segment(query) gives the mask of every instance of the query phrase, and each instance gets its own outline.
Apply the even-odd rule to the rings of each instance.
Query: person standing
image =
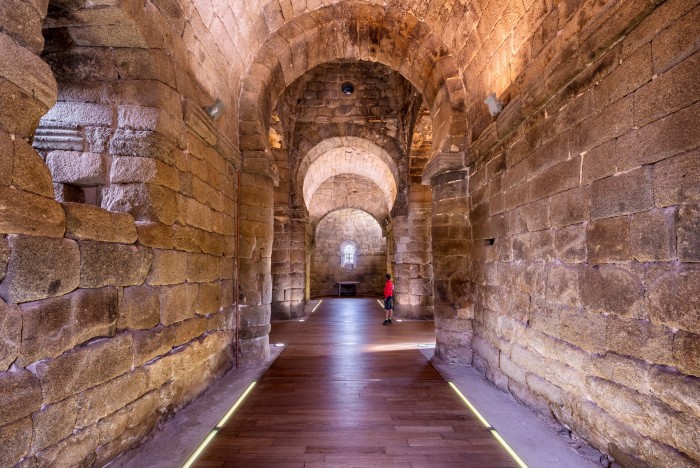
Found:
[[[393,299],[394,290],[394,286],[391,280],[391,275],[386,273],[386,282],[384,290],[384,297],[385,319],[382,325],[388,325],[392,323],[392,318],[394,306]]]

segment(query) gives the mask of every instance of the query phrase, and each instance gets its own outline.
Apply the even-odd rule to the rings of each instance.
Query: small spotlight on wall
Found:
[[[206,113],[214,120],[217,120],[223,112],[225,108],[224,104],[221,100],[217,98],[214,103],[210,106],[205,108]]]
[[[495,93],[490,93],[484,101],[484,102],[488,107],[489,112],[492,117],[497,116],[501,112],[503,108],[503,104],[497,100]]]
[[[341,85],[341,89],[344,95],[352,95],[354,91],[354,87],[351,82],[346,82]]]

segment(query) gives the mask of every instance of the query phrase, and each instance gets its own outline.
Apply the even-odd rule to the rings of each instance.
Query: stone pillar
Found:
[[[271,269],[273,233],[274,180],[269,176],[243,169],[240,179],[240,236],[239,255],[241,308],[239,328],[239,364],[245,365],[259,363],[269,357],[269,338],[272,296],[272,280]]]
[[[400,317],[423,319],[430,319],[434,318],[433,297],[433,279],[431,233],[431,195],[429,187],[421,186],[412,186],[409,191],[409,209],[407,215],[395,216],[392,223],[393,253],[393,267],[396,289],[396,315]]]
[[[304,316],[305,292],[306,229],[308,222],[308,211],[304,208],[293,208],[290,213],[287,207],[275,207],[272,273],[273,281],[272,320],[282,320]]]
[[[436,357],[444,361],[462,364],[471,364],[472,354],[471,345],[473,333],[473,320],[474,316],[471,250],[471,226],[469,218],[469,200],[468,196],[469,176],[468,170],[457,170],[436,174],[430,178],[433,200],[432,223],[432,240],[436,342]]]

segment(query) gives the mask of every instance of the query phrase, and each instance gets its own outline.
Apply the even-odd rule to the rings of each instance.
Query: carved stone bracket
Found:
[[[233,165],[236,170],[241,169],[242,163],[241,153],[231,140],[226,136],[213,124],[212,120],[202,107],[198,105],[190,99],[185,99],[183,106],[183,114],[186,125],[206,142],[212,146],[228,161]]]
[[[422,179],[422,183],[425,185],[431,185],[432,179],[436,176],[443,173],[461,170],[465,168],[464,160],[465,153],[460,151],[461,152],[440,152],[434,153],[426,165],[423,172]]]

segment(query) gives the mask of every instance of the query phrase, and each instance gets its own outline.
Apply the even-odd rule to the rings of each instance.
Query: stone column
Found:
[[[272,271],[273,284],[272,319],[282,320],[304,316],[305,294],[305,287],[306,229],[308,222],[308,212],[305,207],[295,208],[289,211],[288,207],[278,207],[275,210]]]
[[[431,233],[431,195],[429,187],[421,186],[412,186],[409,191],[409,207],[407,215],[395,216],[392,223],[393,245],[393,266],[396,288],[396,316],[421,319],[430,319],[434,318],[433,301],[433,279]]]
[[[240,200],[240,236],[239,255],[241,307],[239,329],[239,364],[243,365],[259,363],[269,357],[269,338],[272,296],[272,283],[271,266],[273,238],[274,179],[269,175],[264,175],[257,171],[246,170],[245,166],[240,178]]]
[[[469,217],[469,200],[468,196],[469,176],[468,170],[456,170],[440,173],[431,177],[433,202],[432,221],[432,240],[436,342],[436,357],[444,361],[462,364],[471,364],[472,354],[471,345],[473,333],[473,321],[474,315],[471,252],[471,227]]]

